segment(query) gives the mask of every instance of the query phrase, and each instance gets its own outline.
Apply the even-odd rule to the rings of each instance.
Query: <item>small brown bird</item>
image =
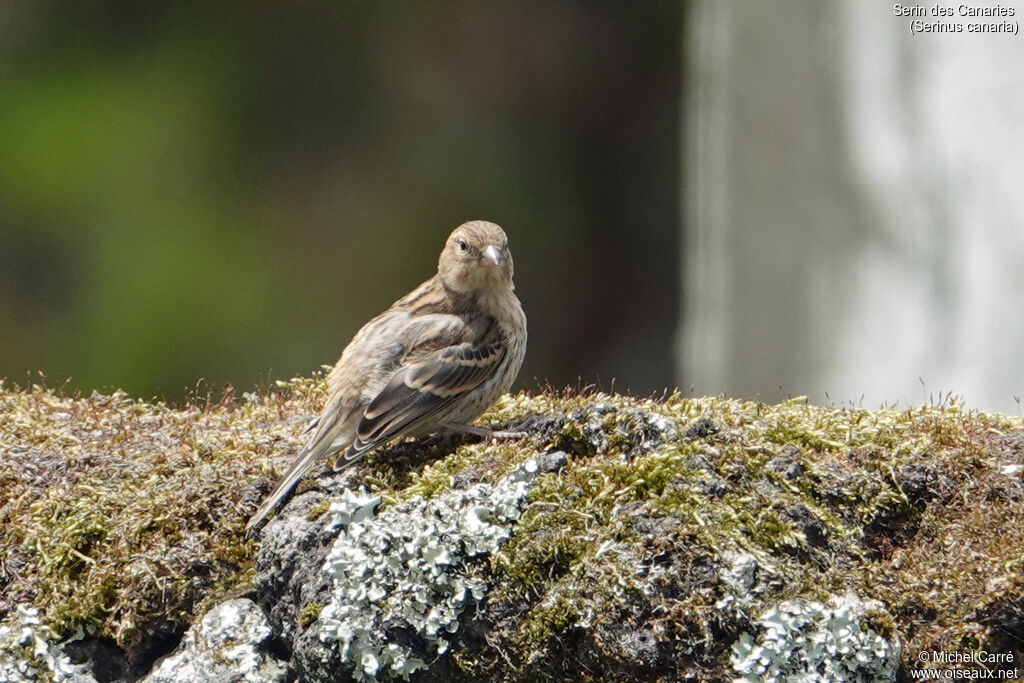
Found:
[[[517,436],[512,432],[497,432],[470,425],[494,400],[511,388],[524,358],[527,338],[526,317],[514,292],[512,259],[505,234],[497,224],[471,220],[452,231],[440,255],[437,274],[363,326],[345,349],[328,377],[329,397],[321,414],[310,428],[316,431],[246,528],[250,534],[287,495],[320,457],[338,453],[335,465],[338,469],[352,464],[369,451],[399,437],[424,435],[448,429],[467,432],[488,438]]]

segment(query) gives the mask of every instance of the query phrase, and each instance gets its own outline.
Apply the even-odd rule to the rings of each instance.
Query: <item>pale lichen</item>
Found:
[[[865,622],[866,614],[882,610],[881,602],[866,603],[853,594],[847,594],[824,604],[815,601],[793,600],[783,602],[768,609],[754,623],[757,633],[744,632],[732,646],[731,665],[738,676],[733,683],[887,683],[894,680],[900,653],[900,642],[874,631]]]
[[[238,598],[221,603],[206,613],[187,631],[175,653],[163,659],[158,667],[145,678],[141,683],[177,683],[186,681],[229,680],[235,683],[279,683],[286,680],[286,666],[268,653],[264,643],[273,633],[259,607],[249,599]]]
[[[719,680],[731,667],[731,645],[746,629],[757,643],[751,620],[789,599],[824,605],[849,590],[886,606],[880,634],[903,638],[905,651],[960,647],[1019,652],[1019,625],[1024,609],[1024,482],[1024,422],[1018,417],[977,413],[953,402],[902,409],[810,405],[800,398],[777,405],[715,397],[671,396],[655,401],[590,391],[502,396],[478,424],[527,431],[523,441],[487,444],[442,439],[399,443],[374,453],[346,474],[381,501],[382,516],[415,500],[460,495],[480,483],[493,486],[528,457],[561,463],[538,473],[513,532],[480,541],[501,547],[480,560],[435,547],[435,567],[452,570],[443,560],[463,561],[466,604],[475,603],[481,621],[456,616],[456,635],[439,625],[434,635],[450,642],[448,654],[422,675],[449,675],[451,680]],[[323,406],[327,383],[319,376],[285,383],[244,397],[171,406],[114,394],[72,398],[43,387],[0,386],[0,617],[11,633],[19,629],[16,604],[31,604],[58,642],[83,629],[93,639],[116,643],[124,657],[146,663],[216,597],[249,581],[257,544],[243,540],[244,523],[301,445],[303,427]],[[440,644],[404,632],[419,648],[410,657],[398,642],[361,654],[357,664],[382,676],[411,668],[409,658],[431,661]],[[330,507],[302,493],[327,487],[328,477],[309,477],[293,499],[304,523],[323,532],[309,542],[331,542],[322,525]],[[320,611],[306,603],[280,608],[316,642]],[[484,533],[496,520],[468,503],[464,533]],[[477,603],[472,588],[485,579],[487,603]],[[300,576],[320,575],[322,553]],[[304,561],[299,551],[289,557],[289,572]],[[380,585],[366,596],[384,602]],[[901,675],[916,664],[905,657]]]
[[[319,613],[321,639],[338,643],[342,660],[351,664],[356,680],[403,677],[426,666],[425,661],[388,636],[395,628],[407,628],[419,636],[433,653],[442,654],[448,649],[448,635],[458,630],[460,616],[470,604],[483,599],[488,587],[483,580],[469,575],[465,566],[471,558],[497,550],[510,533],[509,525],[520,516],[521,505],[539,468],[531,460],[493,485],[481,482],[466,489],[452,489],[428,499],[417,496],[370,518],[379,498],[349,492],[331,505],[329,525],[343,527],[327,557],[323,570],[334,580],[330,601]]]
[[[78,674],[58,642],[56,636],[45,624],[41,623],[37,609],[19,604],[16,608],[16,623],[12,625],[0,625],[0,681],[67,681]]]

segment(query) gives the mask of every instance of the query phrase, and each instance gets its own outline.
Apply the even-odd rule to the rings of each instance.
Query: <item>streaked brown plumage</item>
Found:
[[[438,273],[362,327],[343,352],[328,378],[329,397],[307,444],[246,527],[249,533],[280,503],[320,457],[337,453],[336,468],[352,464],[367,452],[399,437],[424,435],[446,429],[466,431],[488,437],[505,435],[469,425],[498,397],[510,389],[524,358],[527,336],[525,315],[514,292],[512,259],[503,229],[487,221],[470,221],[454,229],[439,257]]]

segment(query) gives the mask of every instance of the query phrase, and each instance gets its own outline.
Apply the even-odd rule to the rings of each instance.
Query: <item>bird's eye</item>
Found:
[[[460,252],[466,252],[468,248],[468,245],[465,240],[459,240],[455,243],[457,247]]]

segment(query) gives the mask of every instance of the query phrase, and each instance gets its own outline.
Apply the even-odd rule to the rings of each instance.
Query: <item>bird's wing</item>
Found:
[[[490,329],[481,330],[454,315],[435,313],[413,316],[406,312],[391,310],[379,316],[363,327],[346,349],[330,377],[331,397],[322,413],[307,431],[313,430],[310,439],[248,524],[246,532],[251,533],[288,494],[319,458],[348,447],[334,465],[339,468],[349,465],[367,452],[393,438],[413,431],[430,420],[464,393],[479,385],[504,359],[504,346],[494,343],[474,344],[466,339],[487,339]],[[367,389],[373,397],[365,411],[360,411]],[[351,433],[358,417],[358,427]]]
[[[360,330],[347,347],[328,378],[329,398],[321,414],[303,432],[311,434],[305,446],[248,523],[247,536],[251,534],[290,492],[320,458],[348,446],[352,440],[351,432],[356,421],[361,418],[363,400],[361,396],[367,383],[383,373],[390,373],[390,368],[405,352],[405,347],[396,331],[408,326],[408,314],[388,311],[370,321]]]
[[[506,356],[506,346],[500,340],[477,345],[468,342],[447,346],[422,354],[415,360],[402,365],[367,407],[357,427],[355,439],[336,466],[342,466],[380,445],[403,434],[415,433],[418,429],[431,424],[443,410],[477,387],[495,372]]]

